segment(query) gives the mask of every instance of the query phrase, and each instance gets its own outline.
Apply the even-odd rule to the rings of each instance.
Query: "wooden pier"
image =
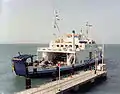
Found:
[[[102,71],[98,70],[100,71],[97,70],[95,73],[95,70],[89,70],[85,71],[82,71],[78,73],[65,78],[63,78],[60,80],[53,81],[45,84],[43,85],[41,85],[37,87],[25,90],[17,93],[18,94],[55,94],[62,93],[67,90],[70,89],[75,89],[79,88],[79,86],[88,82],[92,82],[91,83],[95,81],[95,79],[99,78],[100,77],[106,77],[107,73],[107,71],[103,70],[105,71],[100,70]]]

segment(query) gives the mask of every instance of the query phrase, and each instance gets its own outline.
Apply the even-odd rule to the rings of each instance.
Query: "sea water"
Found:
[[[0,94],[14,94],[14,93],[25,89],[25,78],[23,77],[17,76],[12,72],[12,68],[11,66],[12,62],[11,61],[12,57],[18,54],[18,52],[21,52],[21,54],[36,54],[37,48],[38,47],[42,47],[47,46],[49,45],[41,44],[0,44]],[[88,89],[84,89],[84,92],[81,92],[81,90],[77,92],[72,93],[75,94],[120,94],[120,45],[114,44],[106,44],[105,47],[105,57],[107,61],[107,67],[108,73],[107,77],[108,76],[107,80],[100,84],[95,86],[92,86]],[[32,79],[32,87],[33,87],[40,84],[45,84],[48,79],[38,78],[40,79]]]

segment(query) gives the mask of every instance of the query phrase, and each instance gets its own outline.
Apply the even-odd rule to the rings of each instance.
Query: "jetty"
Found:
[[[106,79],[107,75],[107,72],[105,68],[99,69],[100,65],[99,65],[97,70],[91,69],[93,70],[89,70],[81,71],[80,72],[73,74],[75,75],[70,75],[69,77],[65,77],[58,80],[49,82],[45,84],[37,86],[37,87],[32,88],[22,91],[21,91],[16,94],[62,94],[60,93],[65,94],[63,93],[69,90],[73,90],[71,89],[76,90],[78,90],[80,85],[81,85],[85,84],[89,82],[94,83],[94,81],[98,78],[105,77]]]

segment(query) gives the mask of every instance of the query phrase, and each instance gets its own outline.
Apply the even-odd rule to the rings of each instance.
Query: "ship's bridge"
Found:
[[[50,42],[49,47],[49,48],[54,49],[72,49],[73,43],[73,41],[72,34],[66,34],[66,35],[58,38]],[[74,39],[76,48],[80,48],[83,47],[83,42],[82,44],[80,43],[81,35],[79,34],[74,34]]]

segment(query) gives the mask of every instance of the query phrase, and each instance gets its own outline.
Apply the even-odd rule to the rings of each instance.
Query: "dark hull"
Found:
[[[60,75],[71,74],[72,72],[76,72],[77,71],[91,69],[89,68],[94,67],[95,63],[95,60],[90,60],[92,61],[89,61],[85,63],[80,65],[81,64],[76,64],[75,63],[74,68],[72,66],[62,67],[60,69]],[[40,71],[32,72],[28,72],[27,76],[29,76],[31,78],[37,78],[41,77],[39,78],[44,77],[51,77],[58,76],[58,72],[56,72],[57,70],[55,67],[54,69],[50,69],[46,70],[44,69]],[[14,70],[16,74],[17,75],[22,76],[26,76],[25,65],[21,65],[22,67],[21,69],[19,66],[19,69],[17,64],[16,63],[14,67],[15,67],[15,70]],[[101,63],[102,59],[100,59],[99,58],[98,63]],[[20,67],[20,64],[19,65]]]

